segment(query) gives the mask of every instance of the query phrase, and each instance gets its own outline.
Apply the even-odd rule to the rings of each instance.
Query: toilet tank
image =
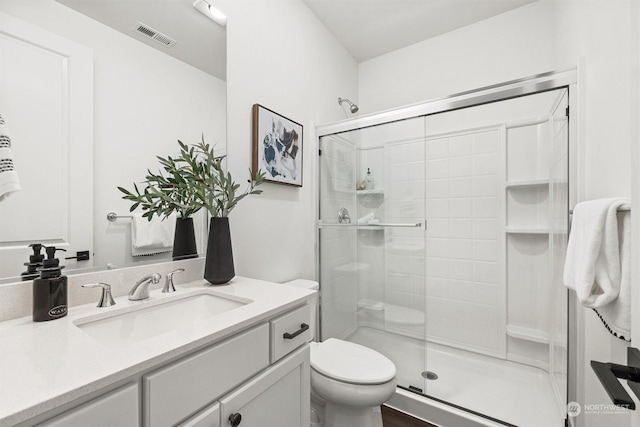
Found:
[[[308,303],[311,308],[311,317],[310,321],[311,337],[312,341],[317,341],[318,311],[318,298],[319,286],[318,282],[312,280],[302,279],[296,279],[291,281],[283,283],[286,285],[303,288],[317,291],[309,297]]]

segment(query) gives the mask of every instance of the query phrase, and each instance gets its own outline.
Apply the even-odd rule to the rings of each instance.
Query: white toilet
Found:
[[[392,396],[396,388],[396,367],[390,360],[378,352],[364,346],[337,339],[331,338],[321,343],[311,342],[311,371],[312,425],[330,427],[382,427],[382,419],[379,406]],[[318,290],[318,282],[299,279],[284,284]],[[317,313],[317,293],[309,304],[312,306],[311,335],[315,338]],[[319,418],[319,422],[313,422],[314,415]]]

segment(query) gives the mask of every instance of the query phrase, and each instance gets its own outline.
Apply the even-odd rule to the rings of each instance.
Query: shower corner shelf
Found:
[[[526,327],[511,325],[506,325],[506,331],[507,335],[511,337],[545,344],[549,344],[549,337],[547,333],[536,329]]]
[[[529,227],[506,227],[505,230],[507,234],[549,234],[549,228]]]
[[[505,182],[505,187],[509,189],[516,188],[544,187],[548,186],[549,182],[549,179],[529,179],[525,180],[513,180]]]
[[[382,189],[376,189],[368,190],[364,189],[366,190],[356,190],[356,194],[359,195],[382,195],[384,194],[384,190]]]

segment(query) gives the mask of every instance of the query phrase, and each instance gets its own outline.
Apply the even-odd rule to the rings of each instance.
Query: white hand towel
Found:
[[[594,309],[608,330],[615,336],[626,341],[630,341],[631,335],[631,259],[630,255],[631,251],[631,212],[621,212],[618,214],[619,222],[619,235],[621,279],[620,289],[618,297],[606,305],[598,309]]]
[[[578,299],[585,307],[594,308],[603,307],[618,297],[620,291],[621,277],[621,265],[618,234],[617,211],[619,207],[630,207],[628,199],[620,198],[594,200],[580,203],[575,206],[566,257],[563,277],[565,286],[576,291]]]
[[[161,218],[155,217],[150,222],[146,217],[142,217],[142,214],[134,213],[132,216],[132,255],[137,256],[152,255],[172,251],[175,228],[175,216],[171,215],[162,221]]]
[[[370,221],[375,218],[375,214],[374,213],[370,213],[360,218],[357,221],[358,224],[366,224]]]
[[[13,157],[11,147],[11,136],[2,116],[0,114],[0,200],[10,193],[21,190],[18,176],[14,168]]]

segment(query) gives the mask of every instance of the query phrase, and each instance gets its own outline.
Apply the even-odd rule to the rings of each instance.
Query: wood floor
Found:
[[[381,406],[382,411],[383,423],[384,427],[438,427],[434,425],[418,419],[404,413],[391,408],[384,405]]]

